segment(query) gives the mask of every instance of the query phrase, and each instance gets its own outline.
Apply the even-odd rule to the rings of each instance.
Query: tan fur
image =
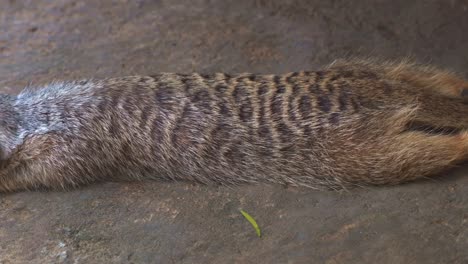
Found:
[[[268,182],[315,188],[340,188],[349,186],[397,184],[438,174],[468,159],[468,105],[464,95],[468,86],[468,82],[450,72],[408,62],[384,63],[369,60],[335,61],[322,71],[267,75],[241,74],[231,76],[220,73],[207,75],[162,73],[155,76],[138,76],[53,84],[36,90],[28,89],[16,97],[5,96],[0,103],[0,115],[4,121],[0,126],[0,144],[3,156],[0,173],[0,191],[11,191],[41,188],[70,188],[97,181],[118,180],[168,179],[224,184],[233,184],[253,182]]]

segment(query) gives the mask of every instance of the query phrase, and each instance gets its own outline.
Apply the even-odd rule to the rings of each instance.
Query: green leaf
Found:
[[[242,210],[240,210],[241,214],[247,219],[254,228],[256,232],[258,237],[261,237],[261,232],[259,227],[255,219],[250,215],[246,212]]]

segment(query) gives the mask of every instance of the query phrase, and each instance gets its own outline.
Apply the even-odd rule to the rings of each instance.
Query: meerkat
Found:
[[[468,100],[464,98],[468,93],[468,82],[450,72],[426,66],[408,63],[382,63],[352,60],[335,62],[319,71],[301,71],[281,75],[235,74],[186,74],[162,73],[151,76],[138,76],[54,83],[38,88],[27,88],[17,95],[0,95],[0,192],[40,189],[67,189],[102,181],[127,181],[151,179],[165,179],[222,184],[266,182],[322,189],[333,189],[367,185],[392,185],[436,175],[468,159]]]

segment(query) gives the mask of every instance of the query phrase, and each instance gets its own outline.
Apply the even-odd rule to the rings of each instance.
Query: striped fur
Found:
[[[342,61],[334,64],[320,71],[305,71],[276,75],[236,74],[185,74],[163,73],[152,76],[133,76],[117,78],[56,83],[34,89],[26,89],[17,96],[4,96],[0,98],[0,144],[1,150],[0,191],[43,188],[70,188],[97,181],[116,180],[169,179],[224,184],[233,184],[253,182],[268,182],[315,188],[340,188],[349,186],[395,184],[436,174],[464,160],[468,152],[466,135],[468,108],[462,95],[467,83],[453,74],[430,67],[405,63],[375,63],[367,61]]]

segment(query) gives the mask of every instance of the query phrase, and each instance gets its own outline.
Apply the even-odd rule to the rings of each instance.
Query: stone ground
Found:
[[[243,186],[231,188],[160,182],[100,184],[70,192],[27,192],[5,195],[0,193],[0,263],[330,263],[468,263],[468,169],[461,168],[435,179],[391,188],[369,188],[340,193],[315,191],[267,185]],[[38,84],[58,79],[156,73],[160,71],[211,71],[276,73],[305,69],[314,69],[339,57],[350,55],[396,58],[409,55],[419,60],[450,68],[468,76],[468,3],[463,0],[424,0],[418,1],[396,0],[276,0],[220,0],[94,1],[0,0],[0,85],[4,92],[14,93],[29,83]],[[239,213],[239,209],[244,209],[256,218],[263,232],[263,238],[258,238],[250,225]]]

